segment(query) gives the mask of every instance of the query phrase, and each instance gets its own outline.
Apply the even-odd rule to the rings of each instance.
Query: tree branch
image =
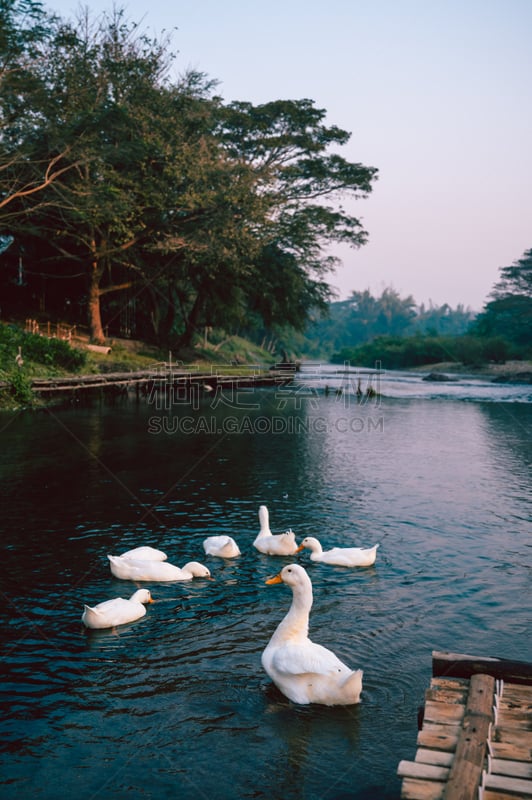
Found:
[[[55,181],[63,174],[68,171],[79,166],[83,162],[79,161],[56,169],[57,164],[69,153],[70,148],[67,148],[64,152],[52,158],[47,167],[43,179],[36,185],[29,184],[17,190],[12,192],[0,200],[0,209],[2,209],[14,200],[29,196],[43,190]]]

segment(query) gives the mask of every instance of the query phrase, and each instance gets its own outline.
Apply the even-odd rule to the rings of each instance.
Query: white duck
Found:
[[[311,550],[310,559],[313,561],[333,565],[349,567],[359,567],[370,566],[375,563],[377,550],[380,545],[378,544],[370,548],[346,547],[348,548],[335,547],[328,550],[324,551],[321,544],[317,538],[309,536],[303,539],[298,549],[298,552],[306,548]]]
[[[141,546],[124,552],[119,556],[122,558],[128,558],[144,560],[161,561],[166,561],[167,557],[166,553],[150,546]]]
[[[128,599],[119,597],[104,601],[92,607],[85,604],[81,619],[86,628],[101,629],[113,627],[135,621],[146,614],[145,604],[154,602],[148,589],[139,589]]]
[[[253,544],[256,549],[263,554],[284,556],[293,555],[298,552],[298,546],[295,538],[295,534],[291,529],[282,534],[272,534],[269,525],[269,513],[266,505],[260,505],[258,514],[260,525],[260,530]]]
[[[263,668],[280,691],[294,703],[303,704],[316,703],[329,706],[355,704],[360,702],[363,673],[361,669],[353,670],[344,664],[332,651],[308,639],[309,616],[313,600],[311,581],[305,569],[296,563],[284,567],[278,575],[267,580],[267,584],[285,583],[292,589],[293,597],[290,609],[275,631],[261,657]]]
[[[225,558],[233,558],[241,555],[241,552],[236,542],[232,537],[225,535],[208,536],[203,542],[203,547],[207,555],[210,555]]]
[[[211,578],[210,570],[205,566],[197,562],[189,562],[181,568],[164,561],[159,561],[124,558],[118,556],[108,555],[111,571],[114,576],[122,580],[163,582],[192,580],[194,577]]]

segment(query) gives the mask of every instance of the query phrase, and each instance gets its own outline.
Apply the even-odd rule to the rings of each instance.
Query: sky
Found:
[[[350,132],[351,138],[340,152],[347,160],[378,168],[380,174],[368,199],[342,201],[343,208],[359,219],[370,237],[362,248],[332,247],[330,252],[342,260],[338,269],[327,278],[341,300],[367,288],[376,296],[388,287],[425,305],[462,305],[480,312],[503,268],[516,262],[532,244],[532,0],[270,0],[266,3],[243,0],[124,0],[90,0],[91,18],[123,8],[125,17],[151,36],[171,35],[175,75],[195,69],[218,82],[216,93],[226,101],[241,100],[258,104],[280,99],[309,99],[326,112],[326,122]],[[49,0],[44,7],[66,18],[75,18],[87,4],[66,0]]]

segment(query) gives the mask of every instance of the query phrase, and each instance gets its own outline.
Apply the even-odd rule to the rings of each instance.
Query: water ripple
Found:
[[[430,679],[433,648],[530,660],[530,616],[524,599],[530,595],[531,568],[529,470],[530,405],[395,399],[356,410],[360,420],[382,414],[383,428],[346,435],[332,425],[326,434],[228,437],[216,444],[210,437],[147,436],[148,410],[141,406],[67,412],[60,421],[74,436],[60,439],[54,417],[26,418],[10,425],[2,474],[6,476],[5,533],[0,544],[3,581],[0,708],[4,722],[0,787],[14,796],[54,800],[61,794],[88,798],[173,797],[282,797],[286,800],[378,797],[387,800],[398,796],[397,763],[414,753],[418,710]],[[293,559],[305,566],[313,582],[314,604],[310,620],[310,638],[334,650],[348,665],[364,669],[362,703],[350,708],[296,707],[277,691],[261,668],[260,654],[291,603],[286,586],[267,586],[265,580]],[[109,631],[87,631],[80,622],[83,604],[131,594],[137,586],[112,577],[106,555],[149,543],[166,551],[172,564],[198,559],[208,565],[214,580],[150,585],[155,601],[140,621]],[[374,568],[346,569],[311,563],[307,551],[289,559],[261,556],[251,545],[258,531],[257,507],[265,502],[270,509],[270,522],[275,533],[292,526],[298,538],[317,534],[325,546],[381,544]],[[243,556],[227,561],[205,556],[201,543],[206,536],[223,532],[236,538]],[[344,415],[345,409],[320,395],[319,411],[329,423]]]

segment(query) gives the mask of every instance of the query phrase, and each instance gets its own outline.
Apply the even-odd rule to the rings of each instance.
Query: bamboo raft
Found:
[[[401,799],[406,800],[512,800],[532,798],[532,664],[434,651],[432,655],[432,680],[426,692],[421,724],[417,739],[417,751],[414,761],[402,760],[396,773],[402,778]]]

